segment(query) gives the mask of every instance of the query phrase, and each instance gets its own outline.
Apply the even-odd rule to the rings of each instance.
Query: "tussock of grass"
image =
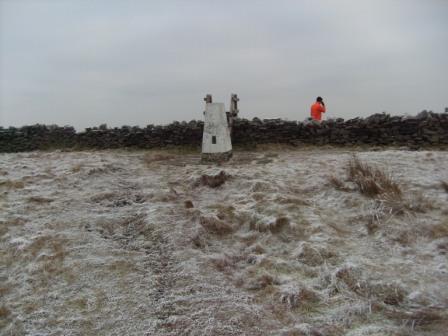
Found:
[[[276,282],[273,276],[267,273],[264,273],[250,280],[249,280],[246,286],[246,289],[251,290],[258,290],[265,289],[266,287],[274,285]]]
[[[278,233],[280,232],[289,226],[290,222],[289,218],[285,217],[278,217],[274,222],[270,223],[269,227],[269,231],[272,233]]]
[[[378,167],[374,167],[362,162],[355,156],[349,162],[347,168],[348,180],[353,182],[357,185],[358,189],[362,194],[373,198],[382,195],[387,194],[397,199],[401,199],[402,195],[402,191],[399,185],[393,180],[391,176],[379,168]]]
[[[278,218],[274,221],[269,223],[265,223],[253,221],[250,222],[250,228],[251,230],[255,230],[262,233],[266,232],[270,232],[274,234],[277,234],[283,231],[287,228],[289,227],[290,222],[289,218],[282,216]]]
[[[335,277],[347,286],[348,289],[362,296],[366,296],[368,292],[367,284],[363,281],[361,277],[362,275],[359,269],[347,266],[341,268],[335,273]]]
[[[203,174],[197,183],[197,184],[207,186],[211,188],[216,188],[220,186],[226,182],[232,176],[228,175],[225,171],[220,171],[219,174],[215,175],[211,175]]]
[[[324,259],[320,252],[309,243],[302,243],[301,245],[295,254],[297,259],[304,264],[305,264],[309,266],[318,266],[323,264],[324,260]]]
[[[366,225],[369,234],[374,233],[380,226],[382,220],[390,216],[399,215],[403,215],[409,213],[425,213],[429,210],[435,209],[432,202],[424,196],[421,192],[417,192],[406,198],[396,197],[396,195],[386,194],[380,196],[374,200],[374,202],[370,217]]]
[[[200,221],[200,225],[207,231],[218,235],[224,235],[229,234],[233,232],[233,227],[229,224],[223,221],[216,217],[212,216],[201,216],[199,220]]]
[[[80,172],[82,167],[83,167],[83,164],[81,163],[79,163],[75,165],[71,168],[71,172],[74,173]]]
[[[281,294],[281,302],[285,304],[292,309],[294,309],[304,305],[317,304],[320,300],[319,295],[314,291],[310,289],[306,288],[302,288],[296,292],[290,293],[285,293]]]
[[[382,283],[380,282],[375,284],[369,285],[369,291],[370,295],[379,299],[384,303],[388,305],[397,306],[401,304],[404,300],[407,293],[402,287],[396,284],[386,283]]]
[[[401,187],[389,174],[377,167],[373,167],[361,161],[355,156],[347,163],[347,179],[355,184],[359,192],[364,195],[373,199],[373,203],[371,211],[366,224],[367,232],[371,234],[375,233],[381,226],[382,221],[386,218],[391,218],[392,216],[416,213],[424,213],[434,208],[433,203],[420,192],[415,192],[405,197]],[[407,245],[410,243],[409,238],[404,235],[397,238],[400,243]]]

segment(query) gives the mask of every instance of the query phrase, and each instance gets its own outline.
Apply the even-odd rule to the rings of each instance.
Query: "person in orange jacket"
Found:
[[[316,101],[311,107],[311,118],[314,120],[321,121],[322,117],[322,113],[325,113],[326,111],[325,105],[323,101],[322,97],[317,97]]]

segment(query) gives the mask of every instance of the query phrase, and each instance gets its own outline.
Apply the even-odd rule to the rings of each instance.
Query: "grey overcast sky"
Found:
[[[163,124],[176,120],[202,119],[204,94],[211,93],[216,101],[228,102],[231,92],[240,95],[240,116],[302,120],[308,117],[310,105],[319,94],[327,103],[328,117],[351,118],[386,111],[392,114],[414,114],[426,108],[441,113],[448,104],[448,0],[295,0],[259,1],[175,0],[169,1],[133,0],[0,0],[0,126],[18,126],[37,123],[71,125],[79,129],[104,123],[110,126]]]

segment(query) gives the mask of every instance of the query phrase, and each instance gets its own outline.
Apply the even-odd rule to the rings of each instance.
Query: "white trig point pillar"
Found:
[[[228,123],[227,115],[225,111],[224,103],[212,103],[211,95],[207,95],[205,99],[206,103],[206,108],[204,114],[205,117],[202,144],[202,161],[224,161],[229,160],[232,156],[232,148],[229,124]]]

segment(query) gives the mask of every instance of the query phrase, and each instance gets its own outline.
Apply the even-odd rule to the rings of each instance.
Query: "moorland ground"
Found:
[[[199,154],[170,151],[121,151],[37,152],[0,155],[0,335],[445,335],[448,327],[448,151],[313,149],[302,150],[269,146],[262,150],[236,152],[232,161],[218,165],[201,164]]]

